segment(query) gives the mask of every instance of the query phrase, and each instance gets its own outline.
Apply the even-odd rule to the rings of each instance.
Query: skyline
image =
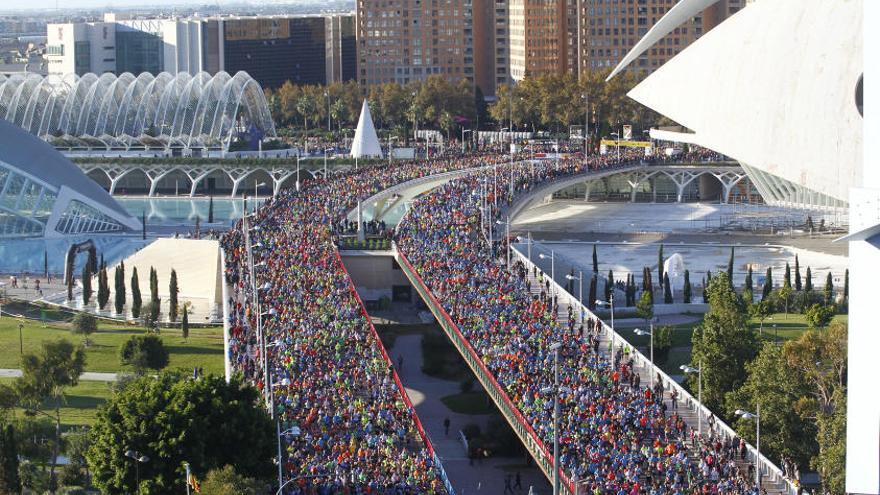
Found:
[[[239,6],[249,8],[270,6],[289,5],[293,7],[303,7],[339,2],[328,2],[305,0],[269,0],[256,2],[248,0],[112,0],[33,0],[29,1],[19,0],[13,0],[10,4],[0,7],[0,14],[23,12],[55,11],[62,12],[80,9],[99,9],[110,12],[116,9],[135,9],[139,8],[152,9],[156,7],[178,7],[190,9],[194,7],[215,7],[219,5],[225,7]],[[353,2],[346,2],[351,4],[351,8],[355,8]]]

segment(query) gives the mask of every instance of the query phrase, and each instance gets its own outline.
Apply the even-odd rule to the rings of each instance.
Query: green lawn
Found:
[[[486,393],[482,391],[475,391],[450,395],[441,398],[441,400],[448,408],[454,412],[462,414],[475,415],[489,414],[497,410]]]
[[[61,409],[62,424],[66,428],[75,426],[92,425],[95,420],[98,406],[102,404],[111,397],[112,393],[109,383],[92,381],[81,381],[78,385],[69,389],[66,394],[66,402]],[[0,378],[0,384],[11,384],[16,379],[10,378]],[[16,409],[17,414],[23,413],[21,409]],[[45,412],[52,412],[48,408]]]
[[[222,327],[209,327],[207,328],[191,328],[188,342],[183,341],[180,329],[162,329],[161,337],[170,354],[169,369],[203,367],[206,373],[223,373],[223,344]],[[82,342],[82,336],[70,333],[67,323],[44,323],[32,320],[21,320],[4,315],[0,320],[0,368],[19,368],[20,358],[19,321],[23,325],[21,343],[25,353],[37,351],[43,341],[62,338],[75,342]],[[139,327],[108,324],[101,322],[97,333],[90,335],[90,344],[86,351],[86,371],[106,372],[129,371],[128,367],[120,366],[118,354],[120,346],[132,335],[141,334],[145,331]]]

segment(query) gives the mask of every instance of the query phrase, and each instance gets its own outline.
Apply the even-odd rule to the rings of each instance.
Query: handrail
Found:
[[[715,416],[709,409],[695,398],[683,387],[652,362],[634,346],[629,345],[631,355],[635,356],[642,365],[649,364],[652,373],[660,376],[661,380],[669,383],[687,403],[693,405],[698,414],[702,414],[704,423],[708,424],[708,418]],[[593,312],[548,275],[542,268],[530,260],[514,246],[510,245],[512,252],[525,264],[528,269],[536,268],[544,274],[544,278],[550,281],[560,293],[568,294],[570,298],[569,304],[578,308],[585,316],[599,321],[606,332],[610,335],[614,335],[614,340],[623,343],[629,343],[620,334],[615,331]],[[798,489],[784,475],[781,469],[763,455],[758,453],[755,447],[747,442],[747,449],[752,459],[757,459],[763,471],[773,476],[775,481],[784,481],[789,494],[795,495]],[[715,426],[729,437],[742,437],[738,433],[720,419],[716,419]]]
[[[413,420],[417,430],[434,462],[447,489],[450,495],[455,495],[439,457],[436,453],[432,444],[416,412],[415,408],[407,394],[405,388],[400,380],[396,370],[375,328],[362,300],[359,295],[349,273],[342,260],[338,250],[334,248],[334,254],[337,262],[345,274],[351,292],[357,301],[360,312],[367,322],[371,333],[386,363],[389,367],[394,381],[403,400],[411,414]]]
[[[227,383],[231,380],[232,370],[232,366],[230,354],[230,329],[229,316],[231,313],[229,306],[228,284],[226,276],[226,258],[224,249],[220,246],[221,272],[222,279],[223,317],[224,356],[224,367],[225,379]]]
[[[553,457],[543,442],[492,374],[487,368],[475,350],[411,264],[403,253],[395,248],[397,259],[403,270],[435,315],[448,335],[465,359],[501,411],[505,413],[505,417],[548,478],[552,478],[554,463]],[[575,494],[574,485],[566,474],[561,469],[559,473],[562,492],[568,495]]]

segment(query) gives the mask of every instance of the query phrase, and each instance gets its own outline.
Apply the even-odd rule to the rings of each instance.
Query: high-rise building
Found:
[[[558,73],[564,73],[568,67],[568,20],[568,0],[509,0],[510,58],[510,76],[517,81],[522,80],[527,75],[536,75]]]
[[[212,75],[222,71],[233,73],[245,71],[265,88],[275,89],[288,81],[298,84],[323,84],[336,81],[354,80],[356,73],[356,45],[354,37],[354,16],[350,14],[241,17],[219,17],[172,19],[120,19],[109,13],[102,22],[47,25],[47,55],[49,74],[122,73],[196,73],[204,71]]]
[[[431,75],[439,75],[452,81],[464,79],[474,81],[473,26],[472,0],[358,0],[356,17],[357,29],[357,81],[365,88],[371,85],[392,82],[403,84],[424,79]]]

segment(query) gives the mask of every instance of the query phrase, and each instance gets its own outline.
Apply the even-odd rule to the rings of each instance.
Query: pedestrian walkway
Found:
[[[80,375],[80,381],[114,382],[118,380],[118,373],[96,372],[85,372]],[[17,378],[22,376],[22,369],[0,369],[0,378]]]
[[[441,458],[444,467],[457,495],[474,495],[478,494],[495,495],[504,493],[505,478],[511,476],[512,482],[516,472],[521,474],[522,488],[513,493],[527,493],[532,486],[535,494],[550,494],[552,489],[541,471],[536,466],[524,467],[524,459],[493,457],[471,464],[460,438],[459,432],[466,424],[477,423],[484,432],[490,415],[468,415],[451,412],[440,398],[461,392],[458,383],[428,376],[421,372],[423,357],[420,334],[398,336],[393,347],[387,350],[394,363],[399,363],[399,358],[403,356],[403,366],[398,369],[399,376],[436,451]],[[450,421],[449,435],[445,434],[444,421],[447,417]]]

